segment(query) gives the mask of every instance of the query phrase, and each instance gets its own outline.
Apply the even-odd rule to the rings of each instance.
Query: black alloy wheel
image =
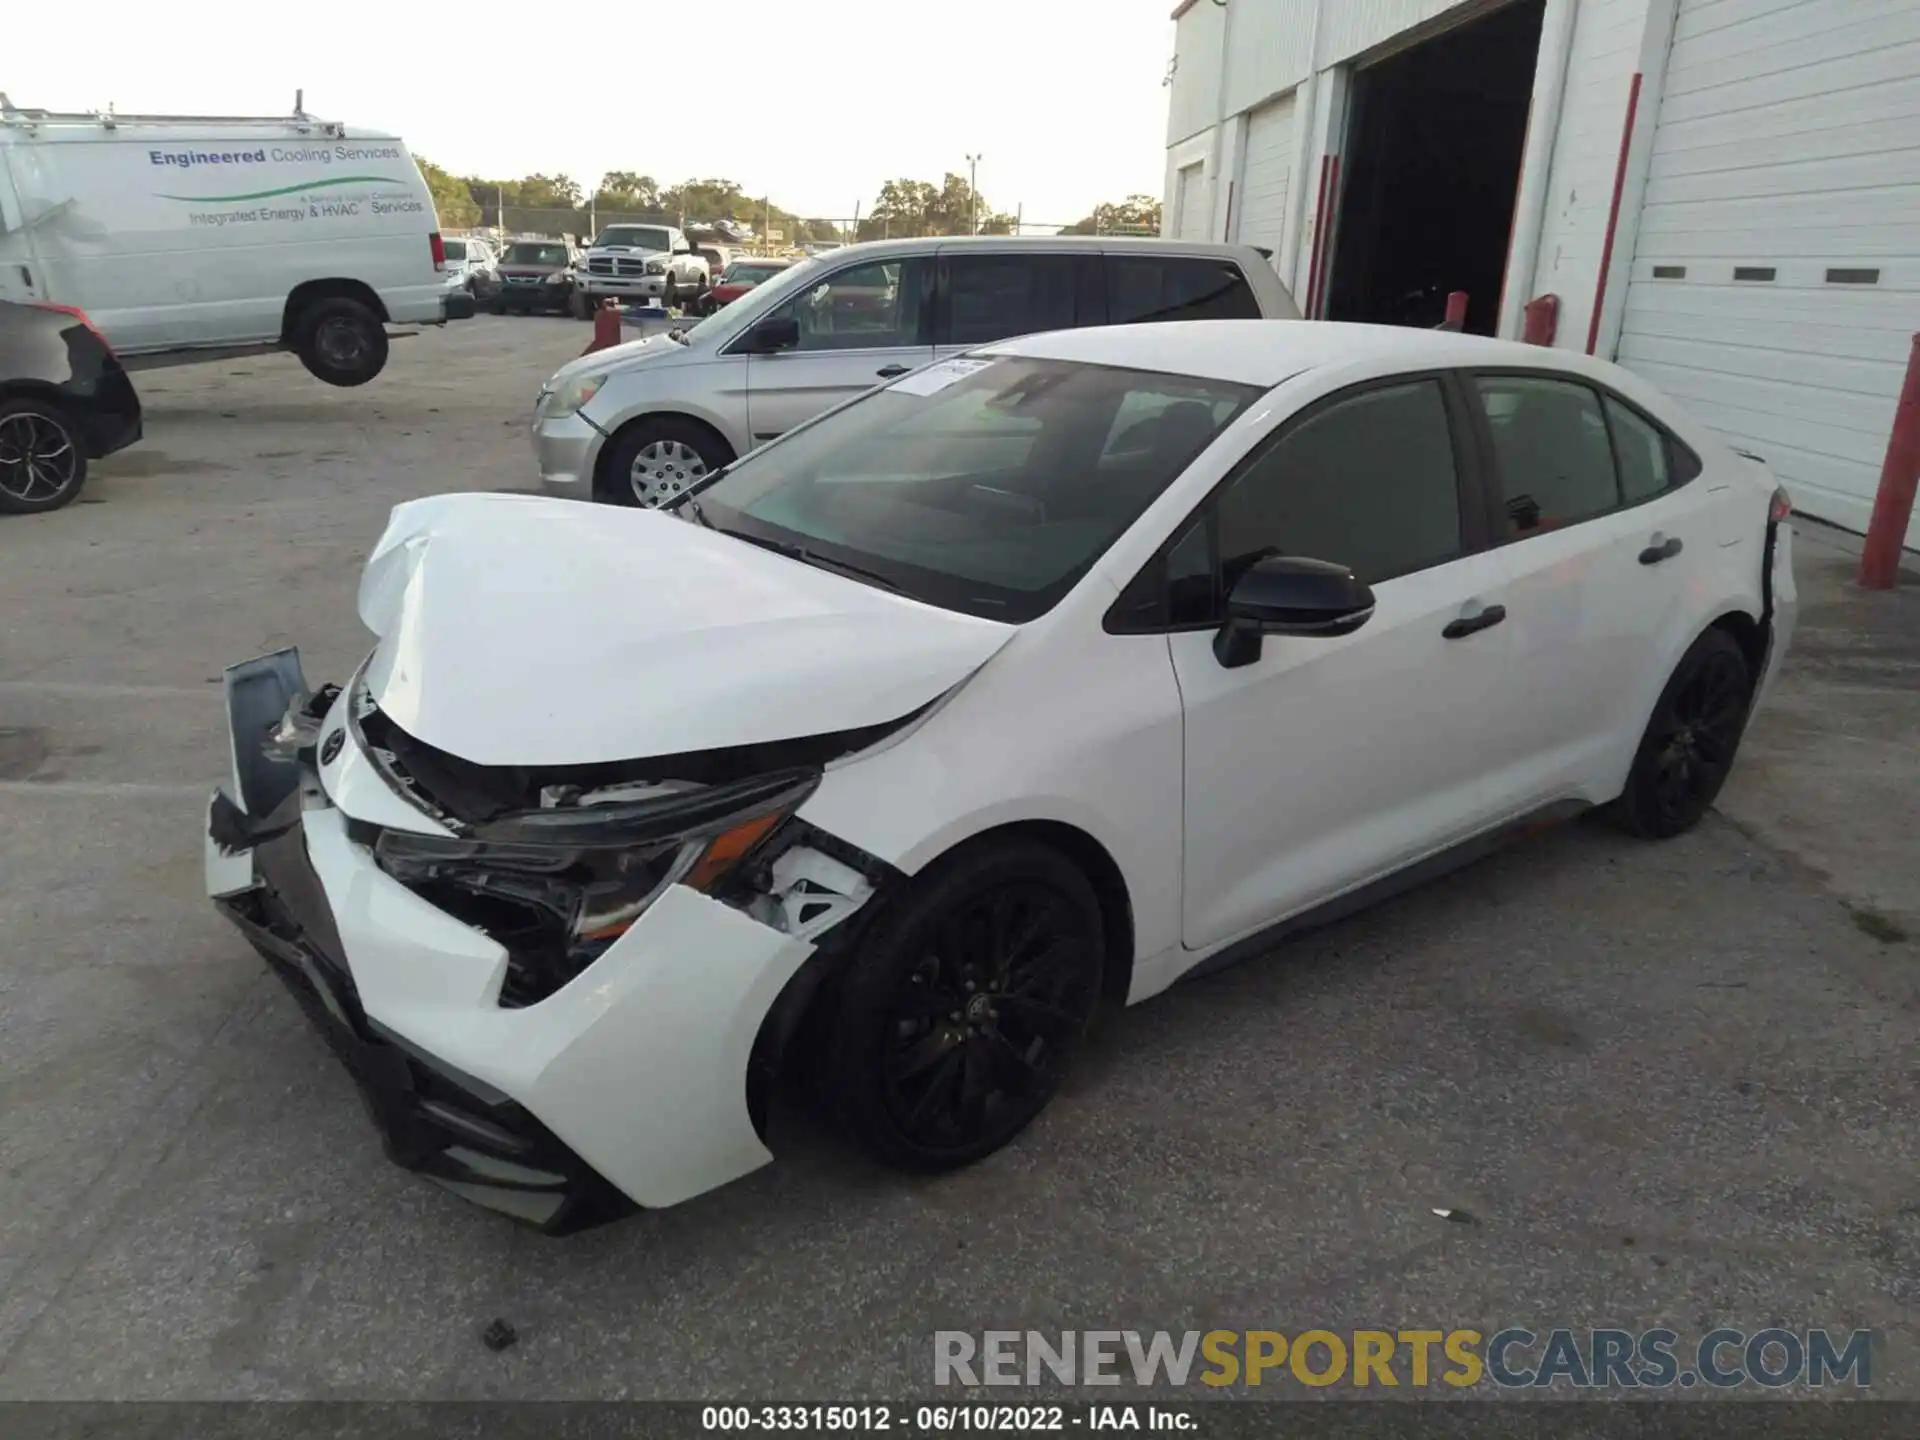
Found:
[[[1614,813],[1629,832],[1648,838],[1671,838],[1693,827],[1712,805],[1731,770],[1748,716],[1753,683],[1746,657],[1731,635],[1717,628],[1707,631],[1682,658],[1655,708]]]
[[[883,916],[856,957],[844,988],[830,1062],[841,1115],[858,1139],[881,1158],[905,1169],[934,1172],[968,1164],[1002,1147],[1029,1124],[1049,1102],[1093,1018],[1102,990],[1103,938],[1098,900],[1080,871],[1056,851],[1028,842],[983,847],[956,857],[907,893],[903,904]]]
[[[77,432],[70,419],[51,403],[37,399],[22,399],[0,403],[0,513],[39,513],[57,509],[71,502],[78,494],[87,476],[87,460]]]

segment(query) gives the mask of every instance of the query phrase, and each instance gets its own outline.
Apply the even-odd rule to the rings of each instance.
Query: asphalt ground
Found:
[[[146,374],[147,439],[99,466],[82,502],[59,514],[0,522],[0,1398],[838,1398],[927,1392],[936,1330],[1578,1328],[1874,1329],[1873,1395],[1920,1399],[1920,978],[1920,866],[1911,821],[1920,800],[1920,598],[1854,593],[1845,539],[1803,544],[1804,638],[1717,814],[1676,843],[1641,845],[1586,821],[1552,831],[1451,878],[1117,1017],[1042,1122],[1003,1154],[944,1179],[906,1179],[871,1165],[797,1105],[776,1114],[776,1163],[720,1192],[560,1242],[525,1232],[387,1164],[341,1069],[280,986],[203,899],[200,832],[206,791],[223,775],[219,674],[226,663],[297,642],[313,679],[341,678],[369,645],[352,609],[359,566],[394,502],[442,490],[526,488],[533,475],[525,428],[538,383],[588,338],[573,321],[484,317],[396,344],[390,370],[362,390],[328,390],[285,356]],[[518,1333],[499,1353],[479,1340],[495,1318]]]

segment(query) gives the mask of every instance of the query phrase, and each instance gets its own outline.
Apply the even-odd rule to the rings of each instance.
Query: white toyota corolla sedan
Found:
[[[803,1058],[852,1135],[890,1162],[926,1171],[966,1164],[1007,1143],[1043,1109],[1100,1005],[1135,1002],[1558,816],[1602,805],[1631,833],[1657,839],[1687,830],[1714,800],[1795,621],[1787,499],[1769,476],[1630,373],[1581,355],[1441,333],[1325,324],[1220,322],[1083,330],[1008,341],[921,369],[798,428],[659,512],[496,494],[452,494],[398,506],[366,569],[358,609],[379,643],[346,685],[311,690],[291,650],[228,671],[232,782],[213,797],[206,850],[209,893],[290,985],[356,1077],[395,1160],[478,1202],[555,1233],[697,1195],[766,1163],[766,1095],[784,1060]]]

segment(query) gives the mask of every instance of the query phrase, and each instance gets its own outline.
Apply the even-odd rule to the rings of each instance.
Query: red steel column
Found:
[[[1447,294],[1444,321],[1439,328],[1452,331],[1462,331],[1465,325],[1470,301],[1469,293],[1464,291],[1452,291]]]
[[[1895,585],[1905,538],[1920,482],[1920,334],[1915,334],[1863,549],[1858,585],[1868,589],[1891,589]]]

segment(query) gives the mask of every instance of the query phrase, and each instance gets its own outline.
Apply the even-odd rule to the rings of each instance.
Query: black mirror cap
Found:
[[[1318,638],[1342,637],[1359,629],[1372,617],[1376,603],[1372,590],[1345,566],[1304,557],[1267,556],[1242,573],[1227,600],[1228,617],[1215,642],[1216,656],[1230,668],[1250,663],[1259,656],[1259,637],[1268,634]]]
[[[747,348],[750,353],[768,354],[797,346],[799,339],[799,328],[797,319],[791,316],[778,316],[761,319],[748,331]]]

